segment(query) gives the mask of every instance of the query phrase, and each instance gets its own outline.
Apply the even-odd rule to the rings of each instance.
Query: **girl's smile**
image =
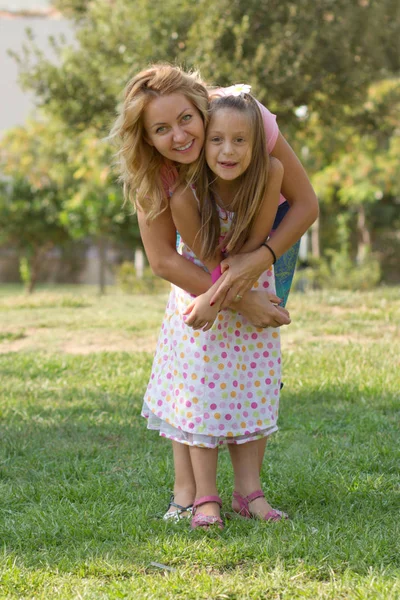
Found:
[[[168,159],[178,163],[189,164],[195,161],[199,156],[205,137],[203,120],[200,113],[186,97],[180,93],[163,96],[159,96],[151,100],[144,111],[143,118],[147,142],[156,148],[161,155]]]

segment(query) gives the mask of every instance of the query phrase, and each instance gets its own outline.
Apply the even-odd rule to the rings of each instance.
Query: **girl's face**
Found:
[[[143,120],[146,133],[146,140],[150,145],[155,147],[161,155],[170,160],[178,163],[189,164],[195,161],[199,157],[204,141],[205,134],[203,121],[199,112],[191,102],[181,93],[156,97],[149,103],[144,111]]]
[[[221,108],[213,114],[207,129],[205,147],[205,154],[207,163],[210,169],[222,180],[231,181],[237,178],[245,172],[250,163],[252,155],[252,135],[250,121],[246,114],[231,108]]]

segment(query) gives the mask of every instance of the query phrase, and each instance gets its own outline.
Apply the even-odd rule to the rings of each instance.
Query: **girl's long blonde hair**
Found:
[[[135,75],[128,83],[125,89],[124,98],[119,115],[112,129],[110,137],[120,140],[120,148],[117,154],[118,167],[124,190],[125,199],[131,201],[135,207],[143,210],[149,221],[164,211],[168,204],[168,199],[164,190],[161,177],[162,168],[166,166],[166,159],[152,146],[146,142],[143,120],[143,114],[148,104],[153,98],[172,94],[181,93],[191,102],[200,113],[205,126],[207,122],[208,100],[208,93],[202,82],[198,72],[187,73],[177,66],[166,64],[155,64]],[[190,178],[190,166],[181,165],[185,168],[184,178]]]
[[[216,98],[211,101],[209,107],[209,123],[217,110],[228,109],[238,111],[246,115],[249,120],[252,136],[252,151],[250,163],[245,172],[239,178],[237,191],[230,203],[229,208],[234,214],[230,229],[224,240],[224,246],[229,253],[238,252],[245,242],[264,200],[267,186],[269,163],[269,155],[267,150],[265,130],[261,113],[256,101],[251,95],[243,93],[237,96],[228,96]],[[207,259],[212,258],[219,243],[220,233],[220,224],[217,206],[215,183],[216,176],[207,165],[203,151],[199,159],[195,181],[196,192],[199,200],[201,220],[201,228],[199,232],[201,243],[201,259]]]

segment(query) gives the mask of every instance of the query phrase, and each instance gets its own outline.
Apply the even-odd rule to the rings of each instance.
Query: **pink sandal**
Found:
[[[215,524],[222,530],[224,527],[223,521],[220,517],[211,515],[206,515],[203,513],[197,512],[197,507],[205,504],[211,502],[215,502],[222,508],[222,502],[219,496],[204,496],[194,501],[193,507],[193,516],[191,522],[191,528],[194,529],[200,527],[208,527]]]
[[[238,509],[232,502],[232,509],[241,516],[245,518],[260,518],[266,521],[278,521],[289,518],[287,514],[281,511],[273,509],[268,512],[264,517],[260,517],[251,513],[249,508],[249,504],[254,500],[258,498],[264,497],[262,490],[257,490],[248,495],[249,496],[244,497],[234,490],[233,495],[233,500],[237,502],[239,506]]]

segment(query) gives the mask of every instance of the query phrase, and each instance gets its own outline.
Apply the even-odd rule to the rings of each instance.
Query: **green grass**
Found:
[[[169,443],[148,430],[139,415],[157,333],[165,305],[166,296],[126,296],[112,292],[102,299],[95,292],[66,289],[41,290],[30,299],[5,286],[0,305],[0,539],[3,546],[0,561],[0,598],[165,599],[355,599],[378,598],[394,600],[400,597],[400,563],[399,414],[400,298],[398,289],[384,289],[368,293],[327,292],[292,296],[289,305],[294,323],[282,330],[285,382],[281,400],[280,430],[268,444],[262,479],[271,503],[291,513],[289,522],[270,524],[232,519],[223,532],[191,532],[187,522],[175,525],[161,521],[172,483],[172,461]],[[219,488],[227,511],[232,489],[232,474],[227,451],[220,451]],[[152,566],[155,561],[174,570]]]

